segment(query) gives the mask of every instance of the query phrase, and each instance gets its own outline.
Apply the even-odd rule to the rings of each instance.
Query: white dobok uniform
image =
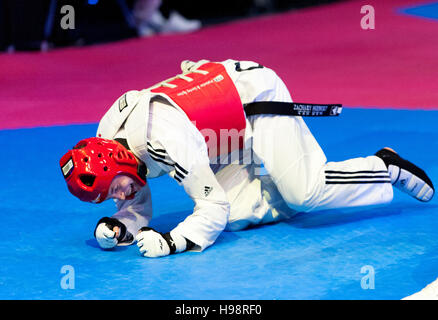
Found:
[[[192,241],[202,250],[211,245],[223,230],[238,230],[256,224],[272,222],[291,217],[298,212],[326,209],[383,204],[392,201],[393,191],[384,161],[375,156],[357,158],[341,162],[328,162],[323,152],[301,117],[276,115],[255,115],[246,118],[245,149],[237,152],[234,161],[213,159],[209,159],[205,138],[185,114],[172,102],[145,89],[141,91],[129,91],[117,100],[101,120],[98,130],[98,136],[109,139],[126,138],[131,150],[148,168],[147,178],[154,178],[167,173],[182,186],[195,203],[193,213],[177,225],[173,231]],[[222,64],[234,83],[243,104],[258,101],[271,101],[292,102],[290,94],[284,83],[273,70],[249,61],[240,61],[240,69],[236,70],[236,60],[225,60]],[[152,215],[151,196],[147,183],[133,200],[116,201],[118,212],[112,216],[125,224],[129,232],[136,235],[139,228],[149,225]],[[207,61],[203,60],[197,63],[186,61],[181,64],[183,74],[194,70]],[[260,165],[263,164],[267,174],[260,175]]]

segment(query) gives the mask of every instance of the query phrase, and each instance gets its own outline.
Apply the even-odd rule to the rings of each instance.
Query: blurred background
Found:
[[[52,48],[70,46],[77,46],[114,41],[128,38],[149,36],[159,33],[177,33],[194,31],[202,27],[242,18],[297,9],[325,3],[335,2],[335,0],[227,0],[215,1],[193,0],[180,1],[174,0],[24,0],[0,0],[0,50],[10,52],[26,50],[46,50]],[[61,8],[66,5],[71,5],[74,9],[75,16],[74,29],[64,29],[59,27],[59,22],[65,14],[61,14]]]
[[[59,165],[59,158],[81,139],[95,135],[99,121],[116,99],[129,90],[141,90],[181,73],[180,64],[183,60],[251,60],[273,69],[282,78],[296,102],[323,103],[341,103],[344,107],[340,117],[305,119],[330,162],[372,155],[382,147],[389,146],[425,170],[436,185],[438,180],[438,0],[346,0],[342,1],[282,0],[0,0],[0,182],[0,213],[3,225],[0,252],[0,299],[400,299],[420,290],[436,279],[438,266],[438,208],[436,196],[430,203],[421,203],[396,190],[394,201],[388,207],[304,213],[291,220],[238,232],[223,232],[215,244],[202,253],[185,253],[154,260],[141,258],[135,245],[108,251],[100,250],[93,234],[97,220],[115,213],[114,203],[107,201],[98,206],[79,201],[68,192]],[[150,225],[161,232],[169,231],[193,211],[193,202],[173,179],[165,176],[151,180],[154,216]],[[75,290],[64,290],[60,284],[64,265],[75,267]],[[372,266],[376,272],[375,288],[368,290],[361,287],[363,266]]]

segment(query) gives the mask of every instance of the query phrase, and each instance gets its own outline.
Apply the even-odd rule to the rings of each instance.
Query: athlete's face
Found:
[[[141,185],[138,184],[135,180],[128,176],[122,174],[115,177],[111,183],[108,194],[107,199],[111,198],[121,200],[128,200],[133,199],[136,193],[141,189]]]

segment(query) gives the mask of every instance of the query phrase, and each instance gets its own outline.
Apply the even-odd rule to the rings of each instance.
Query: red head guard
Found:
[[[139,175],[139,165],[133,153],[117,142],[113,140],[92,137],[81,141],[61,158],[60,165],[69,190],[75,196],[84,201],[96,203],[101,203],[106,199],[112,180],[119,174],[124,174],[132,178],[141,185],[145,185],[145,179]]]

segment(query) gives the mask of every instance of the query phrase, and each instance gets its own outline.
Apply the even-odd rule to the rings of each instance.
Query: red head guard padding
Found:
[[[139,165],[133,153],[117,142],[113,140],[92,137],[81,141],[61,158],[60,163],[61,169],[70,192],[81,200],[86,202],[101,203],[106,199],[112,180],[119,174],[124,174],[132,178],[141,185],[145,185],[145,179],[139,176],[138,171]]]

